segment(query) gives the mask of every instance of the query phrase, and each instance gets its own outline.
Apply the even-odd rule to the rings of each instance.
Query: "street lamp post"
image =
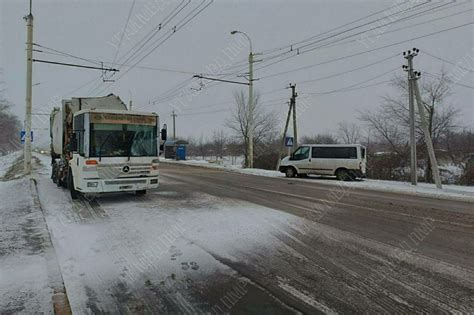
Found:
[[[248,78],[249,82],[248,87],[249,85],[248,102],[248,112],[247,116],[248,124],[248,147],[247,149],[248,153],[247,168],[253,168],[253,151],[254,133],[253,135],[254,129],[254,113],[253,90],[253,72],[254,56],[252,48],[252,42],[249,36],[245,33],[240,31],[235,30],[231,32],[232,35],[237,34],[242,34],[247,38],[249,42],[249,46],[250,50],[248,59],[249,63],[249,76]]]

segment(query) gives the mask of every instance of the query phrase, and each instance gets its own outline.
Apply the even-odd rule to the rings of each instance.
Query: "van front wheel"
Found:
[[[287,167],[285,173],[286,177],[288,178],[292,178],[296,176],[297,174],[296,170],[292,167]]]

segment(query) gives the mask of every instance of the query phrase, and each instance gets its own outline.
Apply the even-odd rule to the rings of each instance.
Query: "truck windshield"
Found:
[[[90,152],[90,157],[122,157],[157,156],[157,133],[156,126],[127,124],[107,124],[91,123]]]

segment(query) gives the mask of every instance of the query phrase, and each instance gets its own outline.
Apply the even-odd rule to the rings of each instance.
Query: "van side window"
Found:
[[[301,160],[309,158],[309,150],[310,148],[306,146],[302,147],[300,147],[294,152],[293,156],[293,160]]]
[[[364,159],[366,158],[366,149],[362,147],[361,148],[361,158]]]
[[[329,159],[357,159],[357,148],[355,147],[313,147],[312,150],[312,158]]]

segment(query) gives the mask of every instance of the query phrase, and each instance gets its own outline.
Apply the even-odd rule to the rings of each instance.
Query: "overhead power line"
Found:
[[[433,55],[433,54],[428,52],[424,50],[420,50],[420,51],[429,56],[433,58],[447,63],[469,72],[474,72],[474,69],[471,68],[471,69],[463,67],[464,66],[459,65],[459,63],[455,63],[451,61],[445,59],[438,56]]]
[[[150,50],[137,61],[117,78],[115,81],[117,81],[120,79],[130,71],[137,65],[152,53],[177,32],[185,26],[195,18],[212,4],[215,0],[211,0],[206,4],[205,2],[208,0],[202,0],[204,1],[189,13],[171,29],[172,32]],[[201,5],[204,3],[204,6]]]
[[[398,3],[387,8],[377,11],[365,16],[352,21],[334,28],[320,33],[300,41],[291,43],[280,47],[262,51],[263,54],[268,54],[272,52],[279,51],[286,49],[291,49],[292,47],[296,47],[296,45],[315,39],[323,35],[325,35],[338,30],[345,27],[364,20],[371,17],[390,10],[403,4],[408,2],[409,1],[405,1],[399,4]]]
[[[122,32],[121,35],[113,60],[113,62],[115,62],[117,57],[120,50],[124,35],[128,26],[134,6],[135,6],[136,0],[133,0],[133,1],[129,10],[128,16]]]
[[[458,82],[450,81],[449,84],[452,84],[464,87],[471,89],[474,89],[474,86],[472,86],[464,84]],[[431,77],[439,79],[441,77],[438,75],[432,74],[428,72],[424,71],[423,70],[423,74],[425,74]]]
[[[263,62],[269,62],[267,61],[280,57],[284,57],[269,64],[265,64],[255,70],[259,70],[273,65],[295,57],[303,54],[309,52],[326,47],[330,45],[335,47],[335,43],[337,43],[343,40],[372,31],[376,29],[397,23],[401,21],[407,20],[424,15],[428,13],[432,13],[440,10],[439,8],[448,5],[452,3],[445,3],[436,7],[428,9],[424,11],[406,17],[402,17],[397,20],[391,21],[383,25],[379,25],[371,29],[365,30],[358,33],[352,34],[342,38],[338,38],[334,41],[329,43],[325,43],[321,45],[311,48],[304,50],[302,48],[310,46],[311,45],[306,45],[281,54],[279,55],[268,58]],[[448,9],[458,5],[466,4],[462,3],[443,9]],[[331,36],[324,39],[330,39],[336,36]],[[292,53],[293,54],[285,57],[282,56]],[[312,46],[315,42],[311,44]]]
[[[327,61],[315,64],[294,69],[264,76],[261,77],[261,79],[277,76],[294,72],[314,67],[321,65],[330,63],[334,62],[369,53],[391,47],[395,46],[415,40],[416,40],[436,35],[442,33],[450,31],[470,25],[474,24],[474,22],[471,22],[444,29],[434,32],[419,36],[413,37],[409,39],[400,41],[382,46],[356,53],[337,58],[332,59]]]

